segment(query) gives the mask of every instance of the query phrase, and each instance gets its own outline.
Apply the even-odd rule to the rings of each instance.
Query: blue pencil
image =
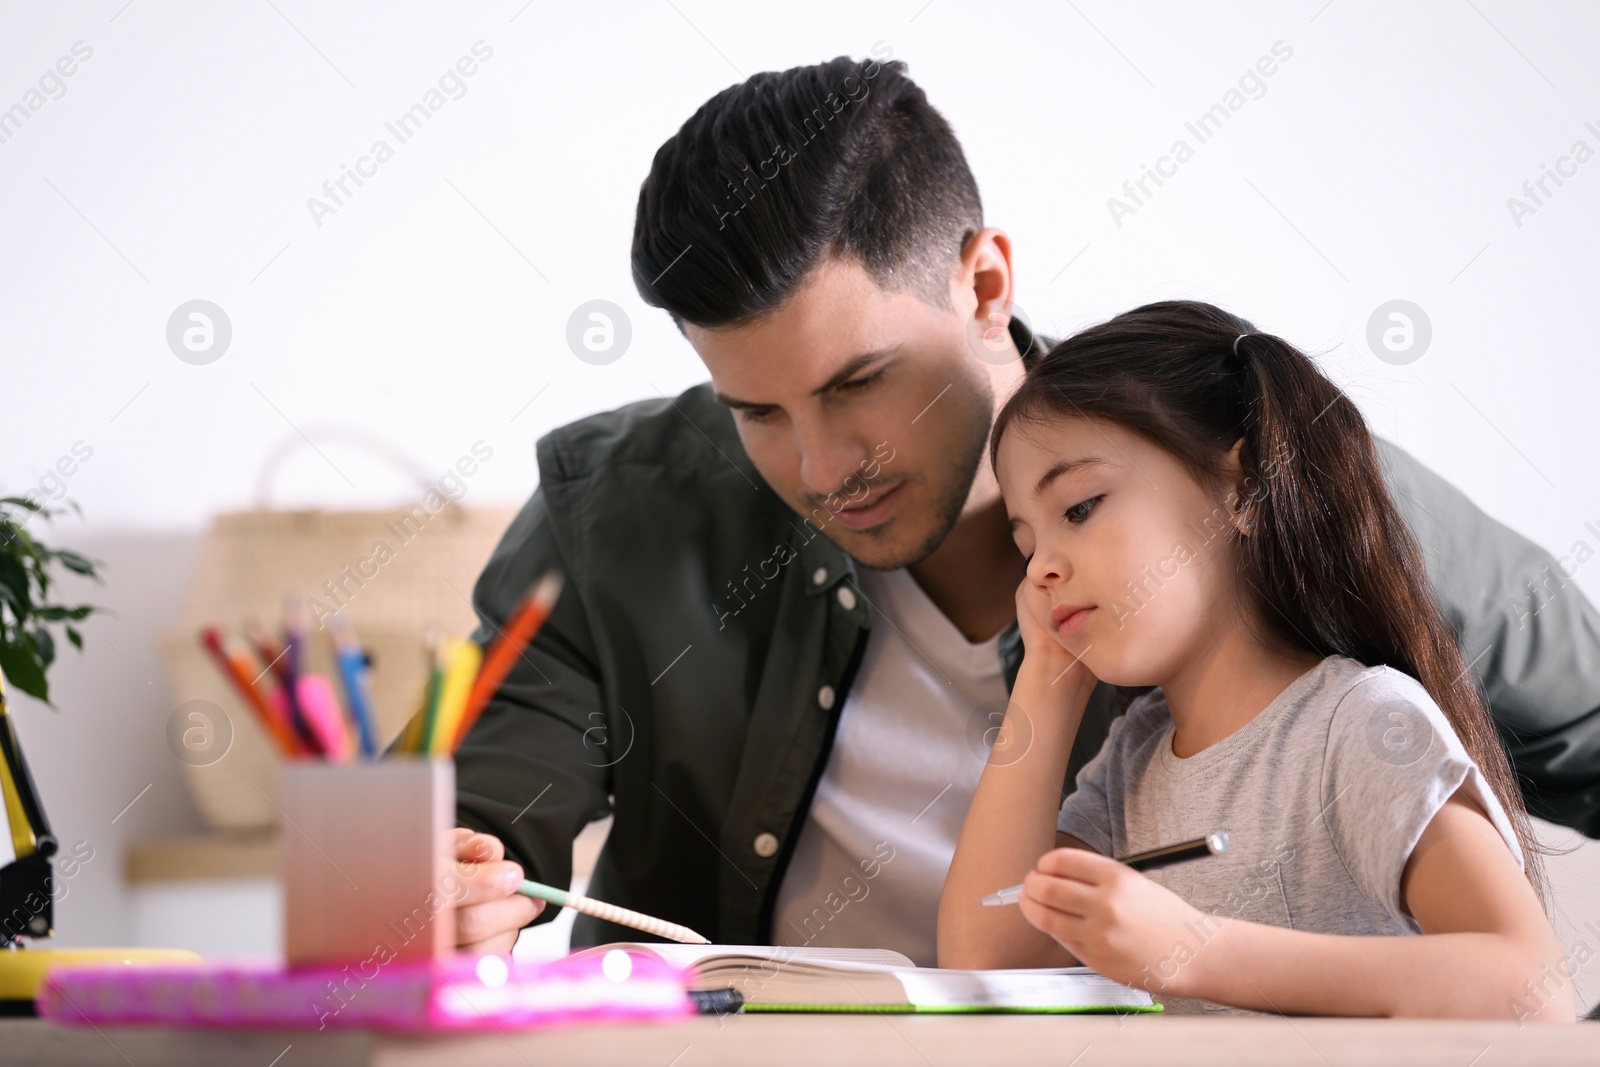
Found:
[[[339,612],[329,616],[329,625],[341,674],[350,708],[351,716],[356,726],[361,754],[366,758],[374,758],[377,753],[374,722],[371,707],[369,667],[366,656],[343,613]]]

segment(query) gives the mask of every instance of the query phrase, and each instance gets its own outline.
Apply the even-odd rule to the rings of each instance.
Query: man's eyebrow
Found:
[[[1041,494],[1058,478],[1066,474],[1090,467],[1111,465],[1105,458],[1091,455],[1075,459],[1058,461],[1044,473],[1035,485],[1032,492],[1036,496]]]
[[[888,357],[900,349],[900,343],[887,347],[859,354],[851,358],[821,386],[814,390],[812,395],[819,396],[837,387],[864,369]],[[726,407],[737,409],[751,409],[758,410],[772,407],[775,405],[738,399],[714,390],[714,398]]]
[[[887,347],[860,354],[851,358],[827,382],[812,392],[814,396],[819,396],[837,387],[864,369],[890,356],[900,348],[899,343]]]

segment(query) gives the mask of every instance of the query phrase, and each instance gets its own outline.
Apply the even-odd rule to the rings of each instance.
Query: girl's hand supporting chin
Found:
[[[1088,667],[1074,653],[1064,646],[1049,626],[1050,605],[1048,593],[1025,577],[1017,589],[1015,597],[1019,629],[1024,649],[1023,669],[1045,684],[1054,693],[1060,693],[1063,699],[1070,699],[1072,695],[1080,695],[1085,699],[1098,681]]]

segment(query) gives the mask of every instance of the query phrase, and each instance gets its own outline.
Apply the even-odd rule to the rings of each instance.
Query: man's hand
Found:
[[[456,940],[458,949],[468,952],[510,954],[521,929],[541,913],[546,903],[515,893],[525,877],[519,865],[506,859],[503,843],[496,837],[462,828],[452,830],[452,847],[456,875],[466,887],[466,893],[456,906]]]
[[[1197,975],[1186,964],[1204,953],[1205,932],[1217,929],[1215,918],[1208,927],[1201,913],[1181,897],[1124,864],[1095,852],[1074,848],[1060,848],[1044,854],[1025,879],[1020,908],[1028,922],[1057,941],[1085,965],[1114,980],[1155,993],[1194,995]]]

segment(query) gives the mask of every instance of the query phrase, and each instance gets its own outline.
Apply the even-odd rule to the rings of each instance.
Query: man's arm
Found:
[[[1530,813],[1600,838],[1600,615],[1551,554],[1482,512],[1463,494],[1397,446],[1380,439],[1378,446],[1396,503],[1424,553],[1431,584],[1482,687],[1521,782]]]
[[[522,865],[526,877],[565,888],[571,883],[573,838],[589,823],[610,814],[606,724],[601,709],[599,673],[582,598],[581,576],[572,574],[541,490],[524,506],[496,548],[474,588],[473,601],[481,623],[473,638],[484,645],[493,640],[535,580],[551,568],[564,572],[568,581],[548,620],[522,654],[456,752],[458,824],[493,835],[505,843],[508,858]],[[556,909],[546,909],[539,921],[550,919]]]

